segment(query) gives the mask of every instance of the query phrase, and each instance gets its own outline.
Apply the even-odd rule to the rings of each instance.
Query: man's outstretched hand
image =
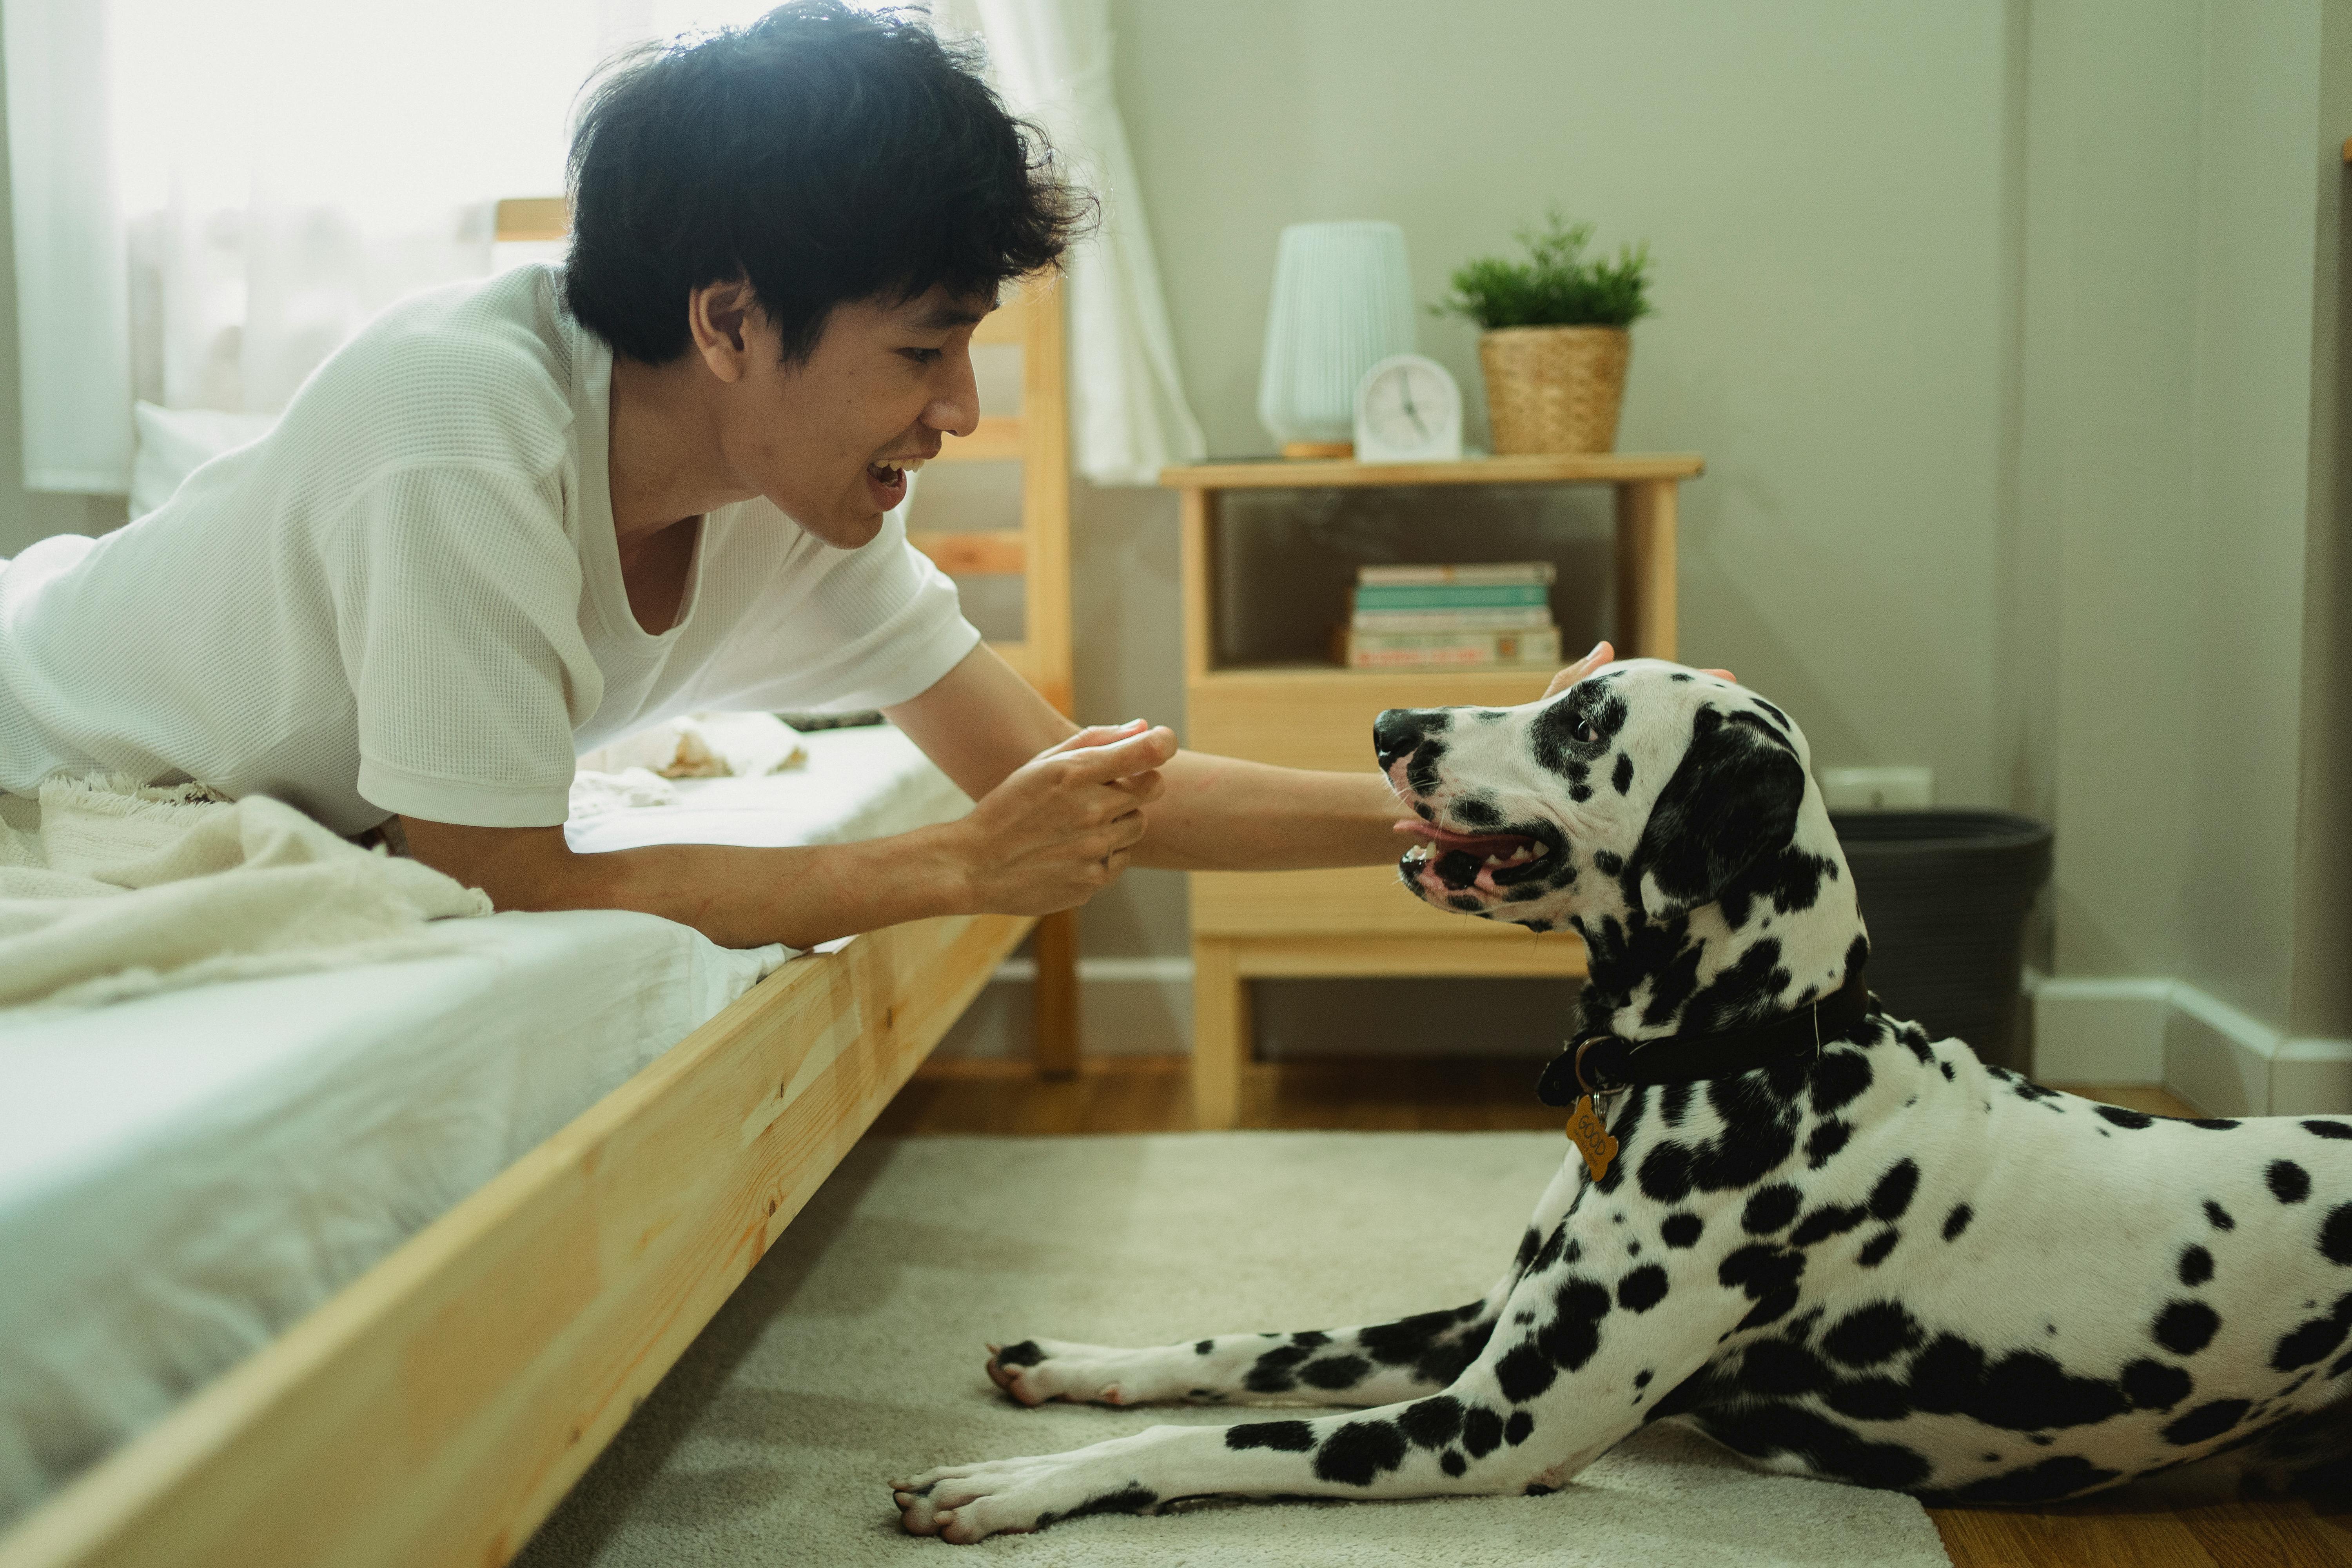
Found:
[[[1612,645],[1604,639],[1581,659],[1563,668],[1552,679],[1544,694],[1545,699],[1557,695],[1615,659],[1616,656]],[[1737,678],[1728,669],[1708,668],[1705,672],[1736,683]]]
[[[1141,808],[1162,793],[1158,769],[1174,758],[1178,749],[1172,731],[1139,721],[1085,729],[1030,759],[980,800],[971,814],[948,828],[969,882],[969,908],[1011,914],[1044,914],[1080,905],[1117,877],[1146,827]]]

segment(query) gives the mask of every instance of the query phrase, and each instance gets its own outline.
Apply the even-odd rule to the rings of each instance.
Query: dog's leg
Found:
[[[1556,1236],[1583,1182],[1582,1166],[1571,1157],[1543,1194],[1509,1270],[1477,1301],[1378,1324],[1286,1333],[1225,1334],[1137,1350],[1034,1338],[991,1349],[987,1375],[1019,1402],[1034,1406],[1055,1399],[1119,1405],[1171,1401],[1253,1405],[1380,1405],[1436,1393],[1445,1388],[1483,1349],[1516,1282],[1538,1258],[1546,1236]]]
[[[1145,1511],[1172,1499],[1208,1494],[1370,1498],[1509,1493],[1559,1485],[1638,1426],[1658,1391],[1673,1388],[1704,1365],[1749,1302],[1703,1277],[1695,1261],[1675,1268],[1705,1297],[1679,1313],[1660,1312],[1649,1264],[1610,1285],[1617,1264],[1580,1265],[1574,1243],[1551,1251],[1549,1266],[1521,1271],[1478,1354],[1440,1392],[1347,1415],[1250,1423],[1225,1428],[1161,1426],[1064,1454],[944,1467],[892,1485],[906,1531],[969,1542],[1000,1531],[1031,1530],[1082,1512]],[[1599,1237],[1595,1252],[1613,1250]]]

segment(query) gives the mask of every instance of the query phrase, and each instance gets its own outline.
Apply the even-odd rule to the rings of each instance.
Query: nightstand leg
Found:
[[[1196,1125],[1202,1130],[1227,1130],[1238,1124],[1243,1069],[1253,1050],[1245,985],[1237,970],[1233,942],[1197,938],[1193,944],[1194,975],[1194,1030],[1192,1078]]]
[[[1676,566],[1677,485],[1672,479],[1619,482],[1616,490],[1617,640],[1621,657],[1677,658]]]
[[[1041,1079],[1060,1079],[1076,1076],[1079,1061],[1079,997],[1076,972],[1077,942],[1077,912],[1074,909],[1041,916],[1034,929],[1033,950],[1037,973],[1034,990],[1035,1066]]]

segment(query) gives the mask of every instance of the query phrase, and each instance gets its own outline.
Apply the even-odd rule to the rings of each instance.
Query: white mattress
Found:
[[[0,1011],[0,1525],[289,1324],[717,1012],[788,955],[782,948],[726,951],[675,922],[623,910],[499,915],[443,927],[464,944],[457,954],[179,991],[69,1015]],[[584,851],[670,840],[788,846],[880,837],[959,816],[970,803],[894,730],[813,733],[807,767],[767,780],[689,781],[677,805],[616,812],[575,824],[570,837]]]

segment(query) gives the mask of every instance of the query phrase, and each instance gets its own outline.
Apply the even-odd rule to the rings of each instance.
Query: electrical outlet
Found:
[[[1927,766],[1833,767],[1820,770],[1817,776],[1827,806],[1832,810],[1929,809],[1933,801],[1932,769]]]

